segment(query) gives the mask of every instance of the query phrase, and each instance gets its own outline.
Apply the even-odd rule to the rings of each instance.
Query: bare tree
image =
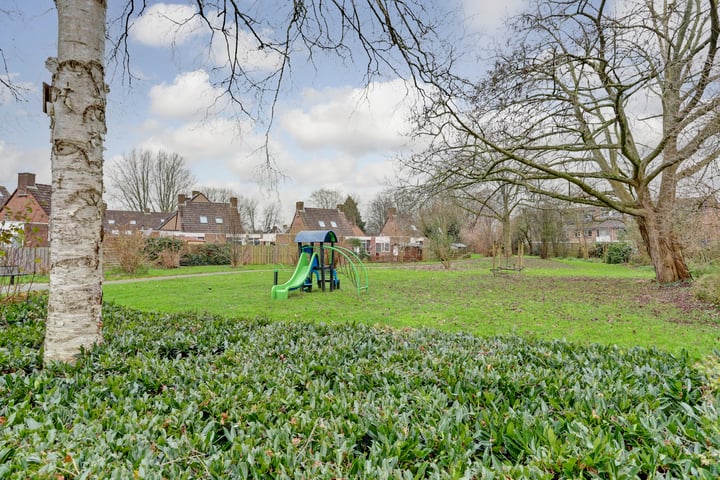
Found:
[[[197,188],[200,191],[213,203],[230,203],[231,198],[241,199],[242,195],[238,194],[236,191],[229,188],[224,187],[202,186]]]
[[[461,230],[463,226],[465,214],[462,209],[449,199],[435,199],[421,208],[419,213],[420,223],[423,234],[426,238],[425,248],[442,263],[445,269],[450,269],[453,256],[452,244],[458,242]]]
[[[144,212],[152,209],[152,187],[153,165],[152,153],[147,150],[133,150],[128,154],[124,155],[120,161],[114,163],[108,170],[108,178],[114,191],[113,197],[121,203],[128,210]]]
[[[178,194],[186,192],[190,189],[195,181],[194,176],[186,166],[183,157],[175,153],[170,153],[160,150],[154,153],[147,150],[134,150],[125,155],[108,170],[108,177],[114,191],[115,198],[122,203],[125,208],[136,211],[146,211],[169,212],[175,209]]]
[[[169,212],[174,210],[176,206],[178,195],[189,190],[195,182],[195,177],[185,165],[185,161],[183,157],[176,153],[169,153],[161,150],[156,153],[155,161],[153,165],[152,186],[152,204],[155,211],[162,212]]]
[[[262,218],[262,232],[270,232],[274,227],[278,225],[280,216],[280,209],[277,203],[272,202],[267,204],[263,209]]]
[[[238,200],[239,209],[245,230],[250,233],[256,233],[258,229],[257,227],[258,215],[258,203],[257,199],[246,197],[240,197]]]
[[[653,0],[631,0],[624,2],[569,0],[541,0],[527,13],[516,18],[509,36],[509,48],[498,52],[494,68],[485,78],[473,80],[454,77],[450,72],[434,69],[429,61],[420,67],[425,79],[436,87],[434,104],[428,106],[424,129],[435,140],[430,154],[406,163],[407,170],[429,182],[463,184],[510,180],[533,192],[572,202],[607,207],[634,217],[660,283],[691,279],[671,216],[678,192],[717,162],[720,151],[720,68],[718,64],[718,41],[720,26],[717,0],[689,0],[681,2],[660,2]]]
[[[380,233],[388,218],[388,213],[389,209],[394,208],[397,213],[403,215],[415,215],[418,203],[414,195],[407,190],[389,187],[379,193],[368,203],[368,207],[366,211],[366,228],[365,232],[371,235],[376,235]]]
[[[309,201],[315,208],[332,209],[336,208],[340,204],[342,203],[342,193],[337,190],[321,188],[312,192],[309,197]]]

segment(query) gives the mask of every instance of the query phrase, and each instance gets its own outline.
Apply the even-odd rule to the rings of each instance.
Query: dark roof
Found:
[[[0,207],[1,209],[10,197],[10,194],[6,187],[0,185]]]
[[[106,210],[103,220],[103,228],[110,230],[121,228],[126,230],[151,229],[156,229],[172,214],[168,213],[148,212],[125,211],[119,210]]]
[[[178,208],[175,212],[166,214],[165,221],[158,228],[166,227],[177,219],[178,229],[174,231],[192,233],[214,233],[218,234],[239,233],[243,233],[240,216],[237,209],[226,203],[213,203],[205,201],[192,201],[192,200],[178,206]]]
[[[340,237],[365,236],[360,228],[348,221],[343,212],[337,209],[309,208],[304,208],[300,210],[296,210],[296,217],[301,219],[305,229],[325,231],[330,228]]]
[[[295,242],[300,243],[337,243],[337,236],[333,231],[329,230],[314,230],[310,231],[309,230],[298,232],[295,238]]]
[[[51,210],[51,197],[52,189],[51,185],[41,184],[36,184],[32,186],[29,185],[25,188],[28,193],[33,195],[37,202],[49,217]]]

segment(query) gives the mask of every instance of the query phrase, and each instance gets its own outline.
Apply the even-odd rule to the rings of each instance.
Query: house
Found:
[[[103,219],[103,227],[105,234],[110,236],[122,234],[122,233],[129,234],[136,232],[141,232],[148,234],[157,229],[165,220],[170,215],[169,213],[149,212],[150,211],[143,212],[116,210],[106,210]]]
[[[156,228],[160,236],[172,236],[181,238],[192,243],[225,243],[229,240],[244,233],[238,209],[237,198],[231,198],[229,203],[218,203],[210,202],[208,198],[200,192],[194,191],[189,198],[182,194],[178,195],[178,205],[176,210],[168,214],[163,222]]]
[[[576,248],[580,252],[585,251],[597,243],[607,243],[623,241],[627,233],[625,217],[622,213],[607,208],[591,207],[573,209],[565,218],[563,224],[563,234],[567,245],[573,252]]]
[[[344,239],[365,236],[364,232],[356,225],[347,219],[342,209],[342,205],[338,205],[336,209],[314,208],[305,208],[304,202],[300,201],[296,203],[296,208],[294,216],[289,228],[289,233],[292,237],[300,231],[313,230],[332,230],[341,242]]]
[[[33,247],[43,247],[49,245],[49,233],[48,229],[51,205],[51,185],[41,184],[36,183],[36,174],[27,172],[18,173],[18,180],[17,187],[13,193],[6,196],[7,190],[3,189],[2,195],[7,198],[0,209],[0,220],[7,225],[23,225],[24,233],[24,246]]]
[[[422,247],[425,241],[425,237],[419,228],[415,219],[411,216],[407,214],[399,214],[395,208],[389,208],[387,212],[387,218],[380,233],[375,239],[374,251],[376,257],[389,257],[388,260],[399,261],[414,261],[422,259]]]

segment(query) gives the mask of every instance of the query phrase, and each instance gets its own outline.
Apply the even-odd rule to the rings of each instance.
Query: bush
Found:
[[[122,233],[116,236],[109,238],[105,245],[109,263],[116,263],[121,270],[125,273],[133,274],[140,273],[147,271],[147,258],[145,254],[145,238],[141,232],[136,232],[132,233]]]
[[[604,263],[613,264],[621,264],[628,263],[634,252],[632,245],[622,242],[616,242],[612,243],[596,244],[596,256],[603,258]]]
[[[693,286],[695,296],[700,300],[720,306],[720,273],[711,273],[702,276],[696,280]]]
[[[180,259],[180,265],[187,266],[216,265],[230,265],[231,263],[229,248],[227,244],[204,244],[197,247],[195,251],[184,254]]]
[[[0,331],[0,478],[470,478],[719,478],[720,472],[719,399],[707,394],[706,377],[687,358],[644,349],[625,350],[597,345],[583,347],[562,342],[527,341],[514,337],[479,338],[471,335],[319,323],[229,319],[207,315],[138,313],[106,304],[103,311],[105,342],[82,354],[74,366],[58,365],[39,370],[31,353],[40,351],[41,322],[12,326],[29,329],[27,344],[20,344],[21,332]]]
[[[148,237],[145,241],[145,253],[150,261],[154,262],[164,268],[177,268],[180,264],[180,253],[186,242],[179,239],[168,237]]]

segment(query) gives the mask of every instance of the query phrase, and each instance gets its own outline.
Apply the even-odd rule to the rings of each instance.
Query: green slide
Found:
[[[317,253],[313,253],[312,257],[305,253],[301,254],[294,272],[291,278],[283,284],[273,286],[271,292],[271,298],[284,300],[288,298],[288,291],[301,288],[312,271],[312,266],[314,265],[317,258]]]

